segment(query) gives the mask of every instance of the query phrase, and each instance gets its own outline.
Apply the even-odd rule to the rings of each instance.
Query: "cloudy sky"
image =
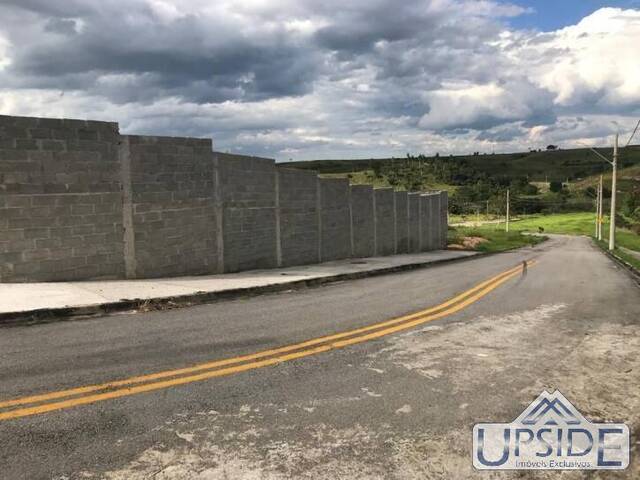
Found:
[[[433,154],[526,150],[554,143],[567,147],[583,142],[603,145],[617,128],[628,132],[640,116],[640,0],[603,1],[573,0],[350,0],[85,0],[0,0],[0,114],[84,118],[118,121],[123,133],[182,135],[213,138],[215,149],[272,157],[281,160],[296,159],[404,156],[407,152]]]

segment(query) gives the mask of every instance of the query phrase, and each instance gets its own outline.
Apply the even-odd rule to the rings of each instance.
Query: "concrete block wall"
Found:
[[[277,249],[276,184],[275,160],[222,153],[215,153],[218,163],[223,213],[222,229],[223,233],[224,272],[233,272],[252,269],[274,268],[278,266]]]
[[[442,249],[446,249],[448,244],[447,238],[448,232],[448,191],[440,191],[440,240],[438,248]]]
[[[211,274],[218,272],[216,215],[214,197],[214,165],[211,159],[212,143],[210,139],[137,136],[124,136],[121,143],[123,147],[122,161],[129,162],[130,179],[123,179],[124,189],[131,188],[131,204],[125,202],[125,208],[131,208],[133,237],[130,277],[146,278],[179,275]]]
[[[430,208],[428,220],[430,227],[428,246],[430,250],[439,249],[441,241],[440,238],[441,233],[440,232],[440,192],[435,192],[430,194]]]
[[[428,251],[431,249],[429,243],[429,235],[432,227],[429,223],[430,219],[430,195],[424,193],[420,195],[420,219],[419,223],[420,227],[420,235],[419,233],[420,241],[420,251]]]
[[[124,276],[122,205],[118,148],[118,124],[105,122],[0,116],[0,281],[8,282],[72,280],[87,278],[115,278]]]
[[[375,227],[376,255],[382,256],[395,254],[395,219],[394,190],[391,188],[374,189],[375,219]]]
[[[436,211],[439,205],[439,194],[429,193],[420,195],[420,210],[421,218],[420,225],[421,231],[420,235],[421,241],[421,251],[430,251],[438,248],[439,227],[433,221],[439,222],[439,216]]]
[[[408,253],[409,249],[408,212],[408,194],[404,191],[395,192],[395,218],[396,248],[396,253]]]
[[[318,262],[319,256],[318,243],[319,245],[318,197],[317,174],[312,171],[300,170],[285,168],[277,168],[280,254],[280,266],[287,266],[308,264]]]
[[[209,139],[120,135],[117,123],[0,116],[0,282],[75,280],[103,278],[137,278],[218,273],[303,264],[353,257],[413,252],[446,246],[447,192],[430,196],[362,186],[350,186],[347,179],[318,178],[315,172],[276,168],[274,160],[215,152]]]
[[[375,255],[375,241],[374,208],[373,187],[369,185],[351,185],[351,213],[352,241],[353,247],[352,256],[357,257],[366,257]]]
[[[408,195],[408,224],[409,222],[408,231],[408,251],[411,253],[421,252],[421,201],[420,203],[421,194],[416,192],[410,192]]]
[[[351,256],[351,224],[349,203],[350,188],[348,179],[319,178],[320,198],[320,204],[321,208],[320,217],[321,240],[320,245],[321,261],[327,261],[347,258]]]
[[[431,250],[439,249],[441,244],[440,211],[440,192],[434,192],[431,196],[429,219],[429,223],[431,226],[431,231],[429,237],[429,241],[428,245]]]

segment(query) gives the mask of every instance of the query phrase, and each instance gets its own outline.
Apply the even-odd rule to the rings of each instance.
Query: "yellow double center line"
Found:
[[[364,342],[414,327],[455,313],[480,299],[522,271],[522,265],[515,267],[485,281],[441,304],[415,313],[356,329],[309,340],[299,343],[241,356],[204,363],[184,368],[164,371],[101,384],[85,386],[59,391],[9,400],[0,402],[0,421],[45,413],[141,393],[148,392],[273,365]],[[529,261],[527,265],[532,266],[536,261]]]

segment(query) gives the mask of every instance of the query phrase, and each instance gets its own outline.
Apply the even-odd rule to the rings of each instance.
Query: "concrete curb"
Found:
[[[640,271],[631,264],[622,258],[613,253],[608,250],[601,248],[598,244],[594,242],[597,248],[607,255],[610,259],[622,267],[640,288]]]
[[[27,326],[76,319],[97,317],[120,312],[135,310],[140,310],[144,312],[180,308],[226,300],[255,296],[272,293],[316,287],[331,283],[365,278],[450,264],[499,254],[504,252],[477,252],[475,255],[408,264],[366,271],[352,272],[275,284],[268,284],[255,287],[239,288],[210,292],[203,291],[191,294],[161,297],[149,299],[124,299],[119,301],[87,306],[36,309],[25,311],[0,313],[0,328],[4,327]]]

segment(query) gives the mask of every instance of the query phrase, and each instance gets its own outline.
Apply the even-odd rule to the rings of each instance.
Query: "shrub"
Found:
[[[550,184],[550,191],[556,193],[561,192],[563,188],[562,182],[556,181],[551,181]]]

